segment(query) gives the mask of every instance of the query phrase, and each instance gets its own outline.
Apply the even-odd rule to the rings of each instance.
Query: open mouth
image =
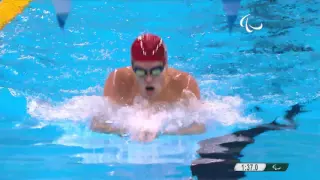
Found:
[[[152,86],[147,86],[145,89],[148,91],[153,91],[154,89],[154,87]]]

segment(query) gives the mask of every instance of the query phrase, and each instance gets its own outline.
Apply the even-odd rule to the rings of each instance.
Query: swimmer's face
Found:
[[[135,62],[132,64],[132,68],[136,76],[137,81],[139,86],[140,93],[143,97],[150,98],[155,96],[159,94],[161,91],[164,84],[165,76],[164,78],[164,73],[166,69],[166,66],[161,62]]]

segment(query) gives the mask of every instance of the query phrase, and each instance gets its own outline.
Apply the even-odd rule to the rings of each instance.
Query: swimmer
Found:
[[[110,74],[105,83],[104,92],[104,96],[105,96],[114,103],[125,106],[133,105],[135,97],[140,96],[147,100],[150,105],[155,104],[168,104],[192,98],[200,99],[200,91],[197,82],[190,74],[168,67],[168,59],[166,46],[163,41],[159,36],[152,34],[143,34],[135,39],[131,47],[131,66],[117,69]],[[141,141],[151,141],[156,138],[159,134],[183,135],[192,134],[200,134],[205,132],[205,125],[198,123],[194,123],[188,127],[182,128],[174,132],[154,132],[142,131],[132,138]],[[103,133],[126,134],[126,129],[115,128],[105,123],[101,123],[96,117],[92,119],[91,128],[94,131]]]

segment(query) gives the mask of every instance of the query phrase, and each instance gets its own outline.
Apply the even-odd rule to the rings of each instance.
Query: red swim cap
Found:
[[[167,62],[167,52],[165,44],[159,36],[152,34],[144,34],[140,36],[133,42],[133,43],[131,47],[131,55],[132,61],[142,61],[146,62],[159,61],[164,63],[165,65]]]

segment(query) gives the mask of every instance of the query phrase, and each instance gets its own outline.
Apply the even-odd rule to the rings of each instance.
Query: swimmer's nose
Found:
[[[152,82],[152,80],[153,80],[151,75],[147,75],[145,78],[145,82],[148,83]]]

